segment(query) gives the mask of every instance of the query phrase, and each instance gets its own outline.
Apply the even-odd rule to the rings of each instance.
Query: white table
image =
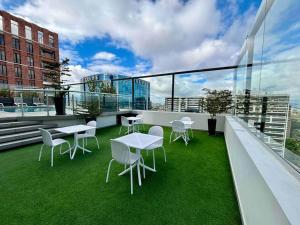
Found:
[[[136,153],[139,157],[141,155],[140,151],[147,148],[148,147],[157,142],[162,140],[164,138],[156,136],[147,134],[139,133],[133,133],[114,139],[121,142],[127,145],[132,148],[134,148],[136,149]],[[148,171],[156,172],[156,170],[148,166],[141,164],[140,159],[139,160],[139,165],[141,165],[145,167],[145,169],[150,170]],[[129,168],[118,174],[121,175],[122,175],[126,173],[131,169]],[[141,185],[141,181],[139,178],[139,185]]]
[[[129,122],[130,120],[133,128],[133,132],[135,132],[135,122],[139,120],[141,120],[141,118],[137,117],[127,117],[127,119]]]
[[[85,125],[73,125],[75,126],[70,126],[58,128],[55,129],[56,131],[67,134],[74,134],[74,144],[71,149],[74,149],[73,154],[71,158],[72,159],[74,158],[77,148],[79,148],[83,150],[83,154],[85,152],[91,152],[91,151],[83,147],[78,144],[78,139],[77,137],[79,132],[84,132],[91,129],[95,129],[95,127],[93,127]]]

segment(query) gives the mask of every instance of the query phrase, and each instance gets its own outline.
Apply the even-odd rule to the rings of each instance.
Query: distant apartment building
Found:
[[[50,62],[59,62],[59,57],[58,34],[50,31],[37,25],[3,11],[0,10],[0,87],[35,87],[42,88],[51,84],[51,80],[44,79],[44,74],[46,70],[45,66]]]
[[[200,113],[204,112],[204,107],[203,109],[204,103],[204,97],[174,97],[173,104],[173,111],[176,112],[196,112]],[[165,97],[165,110],[167,111],[171,111],[172,107],[172,99],[171,97],[167,97],[166,99]]]
[[[260,129],[261,124],[263,121],[263,133],[267,135],[264,138],[264,140],[268,145],[279,152],[282,151],[285,145],[286,138],[290,136],[291,124],[290,118],[291,112],[291,108],[289,104],[290,99],[289,95],[273,95],[253,96],[249,96],[248,104],[245,104],[245,95],[237,95],[236,98],[236,115],[240,117],[245,119],[248,123],[253,125]]]
[[[104,73],[101,73],[92,75],[82,78],[81,82],[85,84],[82,86],[83,90],[81,91],[90,91],[86,82],[89,80],[95,80],[98,84],[98,90],[100,82],[108,83],[112,85],[118,95],[118,102],[120,108],[132,108],[132,91],[134,91],[134,108],[136,109],[145,110],[149,108],[150,104],[150,82],[140,79],[134,79],[134,87],[132,87],[132,80],[130,79],[123,80],[117,81],[112,80],[117,79],[129,78],[124,75]]]

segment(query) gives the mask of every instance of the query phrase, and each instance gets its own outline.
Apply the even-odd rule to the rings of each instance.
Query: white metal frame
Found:
[[[129,134],[131,130],[132,132],[133,130],[133,124],[130,124],[128,119],[124,116],[122,116],[121,119],[121,126],[119,131],[119,135],[120,133],[121,135],[122,127],[127,127],[127,131],[126,134]]]

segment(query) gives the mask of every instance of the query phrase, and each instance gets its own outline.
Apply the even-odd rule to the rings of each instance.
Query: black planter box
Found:
[[[209,135],[216,135],[216,124],[217,120],[215,119],[208,119],[208,131]]]

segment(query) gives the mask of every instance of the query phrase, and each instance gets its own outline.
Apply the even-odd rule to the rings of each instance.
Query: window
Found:
[[[13,55],[14,57],[14,63],[22,64],[21,63],[21,61],[20,54],[16,52],[15,51]]]
[[[11,20],[11,32],[13,35],[17,35],[18,36],[19,35],[18,22]]]
[[[19,87],[23,86],[22,85],[22,81],[18,81],[20,80],[16,81],[16,85]]]
[[[35,86],[35,82],[34,81],[30,81],[29,84],[32,88],[33,87]]]
[[[31,40],[32,40],[32,34],[31,27],[25,26],[25,35],[26,39]]]
[[[33,69],[29,69],[28,71],[28,75],[29,79],[32,79],[30,80],[35,79],[35,74]]]
[[[38,32],[38,42],[42,44],[43,44],[43,32],[39,31]]]
[[[19,51],[20,47],[20,44],[19,39],[15,38],[12,38],[12,46],[14,49],[18,49]]]
[[[26,42],[26,48],[27,52],[33,54],[33,44],[32,43]]]
[[[54,37],[51,35],[49,35],[49,46],[54,47]]]
[[[21,68],[19,67],[15,67],[15,76],[18,77],[22,77],[22,75]]]
[[[0,14],[0,30],[3,31],[4,30],[3,27],[3,18]]]
[[[7,74],[7,70],[6,65],[1,65],[0,63],[0,75],[2,75],[6,76]]]
[[[0,45],[5,45],[4,39],[4,35],[2,34],[0,34]]]
[[[8,84],[8,81],[6,80],[0,80],[0,84],[4,84]],[[2,85],[0,85],[0,86],[1,86]]]
[[[34,66],[34,64],[33,57],[31,56],[27,56],[27,61],[29,66]]]
[[[5,58],[5,52],[2,48],[0,51],[0,60],[3,60],[4,62]]]

